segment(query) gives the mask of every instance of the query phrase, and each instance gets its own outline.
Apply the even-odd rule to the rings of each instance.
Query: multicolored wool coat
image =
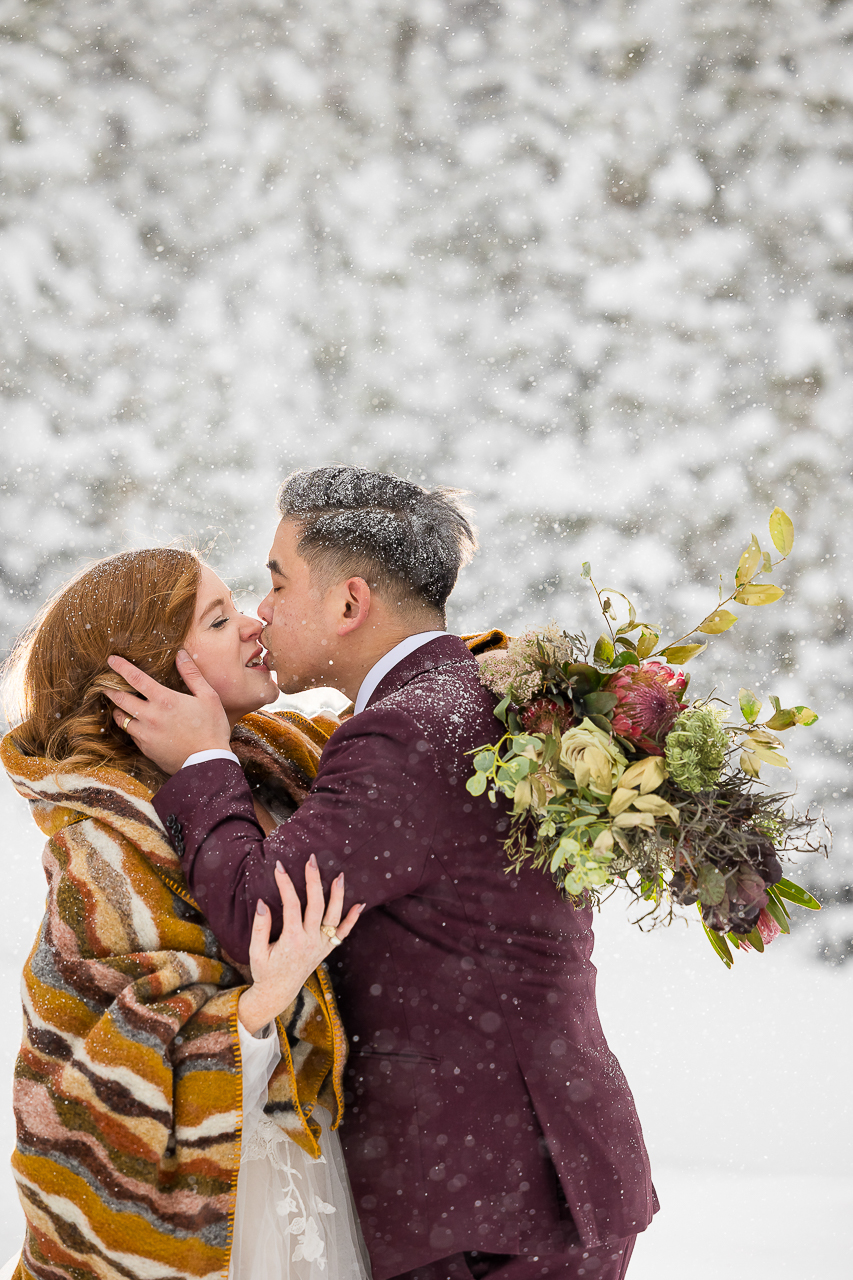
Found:
[[[227,1275],[240,1149],[242,1077],[236,1009],[244,980],[227,961],[185,884],[179,861],[150,802],[152,792],[123,772],[107,769],[65,775],[43,759],[22,756],[11,732],[0,745],[2,763],[48,839],[43,858],[48,884],[46,912],[23,975],[24,1031],[13,1084],[18,1141],[12,1163],[28,1227],[15,1280],[208,1280]],[[339,1123],[342,1107],[341,1078],[347,1047],[324,969],[313,975],[279,1023],[282,1058],[271,1079],[266,1110],[304,1150],[319,1156],[314,1106],[321,1101]],[[233,742],[255,784],[286,814],[306,793],[323,745],[338,722],[259,712],[240,723]]]

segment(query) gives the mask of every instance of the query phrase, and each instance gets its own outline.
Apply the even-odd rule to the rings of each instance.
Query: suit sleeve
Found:
[[[325,749],[310,794],[294,815],[265,839],[256,820],[249,788],[239,766],[226,760],[211,761],[182,769],[160,790],[153,803],[169,832],[180,832],[183,848],[179,850],[189,886],[225,951],[240,963],[246,963],[255,905],[259,897],[271,908],[274,938],[281,929],[280,899],[274,878],[275,862],[280,859],[304,902],[304,865],[312,852],[317,858],[326,890],[339,871],[346,873],[346,910],[357,901],[370,908],[414,892],[423,879],[430,859],[434,829],[445,800],[442,771],[431,747],[412,720],[399,711],[367,710],[338,728]]]

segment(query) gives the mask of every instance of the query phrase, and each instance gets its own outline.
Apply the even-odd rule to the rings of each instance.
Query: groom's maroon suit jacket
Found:
[[[182,833],[182,857],[188,883],[227,952],[246,962],[255,901],[278,902],[272,870],[278,857],[301,886],[306,857],[316,852],[326,885],[343,869],[348,903],[365,900],[369,909],[329,962],[352,1047],[346,1075],[347,1106],[341,1137],[376,1280],[464,1250],[510,1253],[560,1252],[569,1211],[585,1244],[630,1236],[646,1227],[656,1206],[640,1125],[626,1080],[603,1035],[596,1009],[590,912],[564,903],[547,875],[527,869],[508,875],[502,844],[508,821],[506,807],[466,793],[471,749],[496,739],[495,700],[481,685],[476,662],[461,639],[447,635],[429,642],[384,676],[365,710],[333,733],[310,793],[298,812],[264,841],[240,767],[223,759],[181,770],[155,797],[155,808],[170,830]]]

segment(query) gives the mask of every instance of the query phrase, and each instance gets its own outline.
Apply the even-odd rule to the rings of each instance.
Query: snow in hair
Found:
[[[469,561],[478,544],[469,514],[461,504],[462,491],[439,487],[430,491],[396,476],[351,466],[330,466],[311,471],[295,472],[281,485],[278,502],[282,517],[298,520],[303,529],[298,551],[315,566],[321,563],[349,573],[357,569],[380,594],[403,588],[405,593],[442,612],[462,565]]]

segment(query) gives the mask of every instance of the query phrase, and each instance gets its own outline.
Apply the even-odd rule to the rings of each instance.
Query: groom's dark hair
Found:
[[[476,535],[468,513],[461,504],[462,491],[441,487],[429,490],[390,474],[372,472],[355,466],[333,465],[310,471],[296,471],[283,482],[277,500],[282,518],[296,521],[302,530],[297,551],[309,565],[313,578],[324,584],[359,575],[390,605],[407,613],[426,608],[444,618],[444,608],[461,566],[469,561],[477,547]]]

